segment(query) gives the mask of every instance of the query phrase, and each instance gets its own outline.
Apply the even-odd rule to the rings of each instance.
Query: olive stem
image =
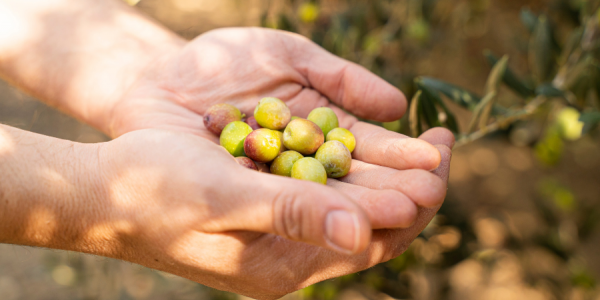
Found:
[[[516,121],[525,119],[534,114],[537,109],[547,101],[547,98],[544,96],[539,96],[535,98],[522,109],[515,112],[507,116],[502,118],[495,122],[477,131],[467,135],[459,139],[455,144],[454,149],[458,148],[483,137],[488,134],[507,127],[511,124]]]

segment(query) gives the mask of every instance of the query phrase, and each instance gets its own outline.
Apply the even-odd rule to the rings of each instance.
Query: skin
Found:
[[[273,161],[270,167],[270,173],[282,176],[291,177],[291,171],[293,166],[295,162],[304,157],[301,154],[293,150],[289,150],[282,153]]]
[[[255,162],[251,159],[247,157],[236,157],[236,160],[238,164],[246,168],[253,170],[258,171],[258,168]]]
[[[247,124],[243,122],[239,121],[235,121],[230,123],[224,128],[219,140],[221,146],[226,149],[229,153],[235,157],[245,156],[245,141],[248,135],[249,135],[253,132],[251,127]]]
[[[293,164],[291,171],[291,177],[297,179],[315,182],[325,185],[327,184],[327,174],[325,169],[321,163],[315,159],[310,157],[306,157],[300,159]]]
[[[289,123],[283,134],[283,144],[288,149],[294,150],[304,155],[310,155],[316,152],[319,147],[323,144],[324,140],[323,134],[320,128],[314,123],[305,119],[298,119]]]
[[[291,114],[290,110],[284,102],[277,98],[271,97],[267,97],[260,100],[254,111],[254,115],[258,124],[263,127],[268,128],[274,130],[280,130],[284,129],[289,122],[291,118]]]
[[[352,161],[352,157],[350,152],[343,143],[336,141],[330,141],[323,144],[317,151],[315,157],[324,167],[329,178],[339,178],[347,175],[350,169]]]
[[[354,151],[356,144],[356,140],[353,134],[348,130],[344,128],[339,128],[339,127],[332,130],[328,133],[326,137],[326,141],[334,141],[334,140],[342,142],[348,149],[351,153]]]
[[[301,36],[280,31],[254,28],[216,29],[187,42],[119,1],[1,0],[0,18],[5,24],[0,31],[0,75],[23,90],[117,139],[104,144],[84,145],[36,135],[1,125],[0,160],[0,242],[75,251],[121,259],[181,276],[206,285],[260,299],[274,299],[314,283],[362,270],[400,255],[431,220],[444,199],[453,137],[447,130],[435,129],[424,133],[421,139],[412,139],[360,121],[337,107],[363,118],[384,122],[399,119],[406,110],[406,100],[400,91],[358,65],[337,58]],[[325,185],[241,169],[203,124],[203,114],[215,103],[230,103],[248,115],[254,110],[257,98],[270,96],[281,98],[296,116],[306,117],[313,108],[327,106],[334,110],[341,126],[352,131],[357,142],[350,173],[339,180],[329,179]],[[349,213],[353,230],[327,230],[328,214],[342,210]],[[227,181],[227,189],[217,188]]]
[[[248,157],[258,162],[266,163],[275,159],[280,152],[282,141],[281,143],[279,132],[265,128],[261,128],[250,133],[246,138],[244,142],[244,151]]]
[[[311,111],[308,116],[307,119],[313,122],[318,125],[321,129],[325,137],[332,130],[340,125],[339,124],[338,119],[335,113],[331,108],[327,107],[320,107]]]
[[[204,126],[211,132],[217,136],[220,136],[223,129],[226,125],[232,122],[237,121],[241,121],[242,115],[240,111],[235,107],[226,103],[222,103],[211,106],[207,111],[204,116]]]

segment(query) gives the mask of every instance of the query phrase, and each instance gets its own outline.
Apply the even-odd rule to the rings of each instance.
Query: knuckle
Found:
[[[392,158],[401,164],[405,164],[407,155],[409,154],[407,150],[407,144],[405,140],[405,139],[400,140],[400,138],[389,143],[385,152],[385,155],[381,157]]]
[[[276,234],[291,240],[303,240],[304,236],[302,222],[303,216],[301,206],[301,201],[299,201],[296,195],[287,191],[280,191],[275,197],[273,201],[273,209],[272,207],[273,214],[272,218],[273,222],[272,226]]]

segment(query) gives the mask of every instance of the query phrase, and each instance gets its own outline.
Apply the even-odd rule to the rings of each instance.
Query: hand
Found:
[[[218,143],[218,138],[204,128],[202,114],[209,107],[217,103],[226,102],[234,105],[250,116],[260,97],[273,96],[285,100],[294,115],[306,117],[311,110],[320,106],[330,106],[338,115],[341,127],[350,128],[357,140],[357,147],[353,155],[357,161],[351,175],[341,180],[353,185],[339,185],[335,188],[353,195],[357,186],[369,187],[362,196],[376,200],[379,188],[394,189],[420,206],[431,207],[441,203],[445,195],[445,186],[441,180],[427,172],[436,168],[440,162],[440,152],[429,143],[390,132],[378,127],[362,122],[341,110],[337,105],[359,116],[380,121],[388,121],[400,118],[406,109],[406,100],[400,91],[361,67],[334,56],[303,37],[281,31],[254,28],[250,29],[224,29],[212,31],[197,38],[179,51],[167,56],[153,64],[112,109],[111,133],[114,137],[137,129],[159,128],[191,133]],[[403,170],[411,184],[401,183],[393,178],[378,175],[389,169]],[[406,226],[408,221],[393,217],[393,221],[381,225],[387,227]],[[369,172],[375,177],[358,177]],[[378,223],[378,216],[372,216],[373,221]],[[329,104],[327,97],[335,103]]]
[[[181,253],[170,261],[179,261],[188,271],[175,273],[215,287],[257,297],[276,297],[322,280],[361,270],[400,255],[432,218],[445,197],[449,158],[453,140],[451,133],[442,129],[436,129],[424,134],[423,139],[412,139],[357,120],[339,109],[336,104],[359,116],[380,121],[388,121],[399,118],[405,112],[406,102],[401,92],[361,67],[333,56],[299,35],[264,29],[224,29],[210,32],[197,38],[179,52],[153,65],[133,86],[113,110],[112,135],[117,136],[130,131],[146,128],[158,128],[194,134],[204,139],[204,147],[219,154],[218,139],[204,128],[202,114],[211,105],[222,102],[231,103],[250,116],[260,97],[274,96],[286,101],[295,116],[306,117],[313,108],[328,105],[337,113],[342,127],[349,128],[357,137],[357,147],[353,155],[355,159],[349,175],[339,180],[328,180],[329,188],[253,172],[242,171],[225,157],[216,158],[213,154],[196,157],[198,161],[213,166],[205,171],[212,178],[228,178],[223,173],[241,179],[231,186],[224,180],[210,183],[231,194],[222,198],[233,202],[223,212],[238,222],[233,228],[225,226],[225,230],[246,230],[242,233],[209,236],[228,248],[230,252],[218,247],[213,251],[206,247],[211,262],[218,262],[210,271],[214,279],[209,282],[200,279],[193,273],[194,267],[204,270],[206,261],[185,262],[193,247],[175,246]],[[337,230],[339,236],[325,240],[325,214],[341,203],[356,216],[360,230]],[[275,235],[343,252],[362,253],[351,257],[279,238]],[[207,235],[197,234],[184,241],[183,245],[206,244]],[[265,201],[264,208],[240,205],[248,203],[248,195]],[[272,218],[273,203],[291,210]],[[192,149],[177,146],[182,156],[192,155]],[[270,278],[285,278],[272,285],[265,284]],[[226,266],[235,266],[236,273],[228,273]],[[165,270],[163,263],[148,266]],[[260,218],[255,211],[270,211]],[[184,164],[180,168],[200,172]],[[247,231],[265,232],[270,234],[255,234]],[[429,172],[437,167],[437,176]],[[267,226],[275,220],[279,225]],[[359,207],[352,206],[351,198]]]
[[[101,146],[98,152],[98,181],[103,196],[101,214],[96,210],[86,220],[90,231],[80,235],[96,241],[95,249],[112,249],[102,243],[119,244],[115,249],[101,254],[126,260],[188,278],[206,285],[262,299],[273,299],[319,281],[359,271],[399,255],[420,232],[439,207],[439,201],[429,208],[419,208],[418,222],[407,229],[382,229],[371,232],[371,228],[381,228],[390,226],[407,227],[415,220],[417,209],[413,202],[395,189],[399,182],[408,181],[420,172],[396,170],[357,162],[345,182],[361,181],[371,187],[379,186],[378,191],[330,179],[328,186],[252,171],[242,167],[221,147],[201,137],[168,131],[142,130],[127,134]],[[441,182],[445,183],[449,161],[451,137],[443,130],[436,129],[424,134],[423,139],[436,144],[443,154],[442,164],[436,172],[442,176]],[[328,223],[328,212],[338,216],[345,212],[350,215],[349,223]],[[342,254],[337,242],[349,247],[360,254]],[[418,189],[419,185],[429,187],[430,183],[417,182],[404,189]],[[391,177],[391,182],[374,182],[379,176]],[[332,225],[334,236],[328,240],[328,225]],[[353,192],[352,200],[342,193],[346,189]]]

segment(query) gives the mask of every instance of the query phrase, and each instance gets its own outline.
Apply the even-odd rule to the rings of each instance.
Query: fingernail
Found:
[[[329,212],[326,218],[326,237],[328,242],[334,249],[347,254],[355,253],[359,242],[359,223],[356,215],[346,211],[338,210],[336,211]]]

